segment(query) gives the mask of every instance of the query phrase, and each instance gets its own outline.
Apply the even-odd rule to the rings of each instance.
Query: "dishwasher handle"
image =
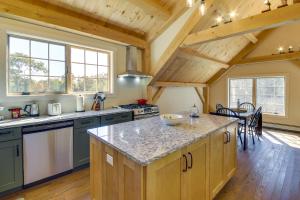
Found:
[[[24,134],[28,134],[40,132],[45,132],[51,130],[61,129],[64,128],[73,127],[74,123],[73,121],[66,121],[62,122],[50,123],[38,125],[28,126],[22,128],[22,133]]]

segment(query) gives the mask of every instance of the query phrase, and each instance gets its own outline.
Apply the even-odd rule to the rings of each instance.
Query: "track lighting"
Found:
[[[278,46],[278,50],[279,54],[283,54],[284,53],[284,49],[281,45],[279,48]]]
[[[232,22],[232,20],[236,17],[236,13],[237,12],[233,11],[231,12],[230,12],[227,19],[229,20],[223,22],[226,23],[224,24]]]
[[[277,7],[280,8],[288,6],[288,4],[287,0],[281,0],[282,3],[283,4]]]
[[[201,0],[200,7],[199,6],[200,12],[202,16],[205,15],[206,9],[206,5],[205,0]]]
[[[194,0],[186,0],[186,6],[190,8],[193,7],[194,3]]]
[[[271,11],[271,4],[269,0],[264,0],[264,4],[268,7],[267,9],[262,11],[262,13],[266,12]]]

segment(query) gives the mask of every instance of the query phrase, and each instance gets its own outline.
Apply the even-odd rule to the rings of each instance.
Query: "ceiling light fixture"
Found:
[[[200,7],[199,7],[201,15],[204,16],[206,11],[206,5],[205,0],[201,0]]]
[[[225,24],[228,23],[232,22],[232,21],[236,16],[237,15],[235,11],[231,11],[233,12],[230,12],[228,16],[228,20],[224,22]]]
[[[288,6],[288,4],[287,0],[281,0],[282,3],[283,4],[277,7],[280,8]]]
[[[222,16],[218,16],[216,19],[217,24],[219,24],[223,21],[223,17]]]
[[[278,49],[279,54],[283,54],[284,53],[284,49],[281,45]]]
[[[219,26],[223,20],[223,17],[222,16],[218,16],[216,19],[216,24],[211,27],[213,28]]]
[[[271,11],[271,4],[269,0],[264,0],[264,4],[268,7],[267,9],[262,11],[262,13],[266,12]]]
[[[190,8],[193,7],[194,3],[194,0],[186,0],[186,6]]]

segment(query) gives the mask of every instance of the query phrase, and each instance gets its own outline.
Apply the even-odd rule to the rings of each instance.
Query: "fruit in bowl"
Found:
[[[184,121],[184,117],[183,115],[173,114],[164,114],[160,115],[160,118],[164,124],[165,123],[167,125],[173,126],[179,124]]]

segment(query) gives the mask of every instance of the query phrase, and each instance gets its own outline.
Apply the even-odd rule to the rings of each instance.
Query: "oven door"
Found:
[[[139,120],[148,118],[155,117],[161,115],[158,113],[148,113],[150,114],[136,115],[134,116],[134,120]]]

